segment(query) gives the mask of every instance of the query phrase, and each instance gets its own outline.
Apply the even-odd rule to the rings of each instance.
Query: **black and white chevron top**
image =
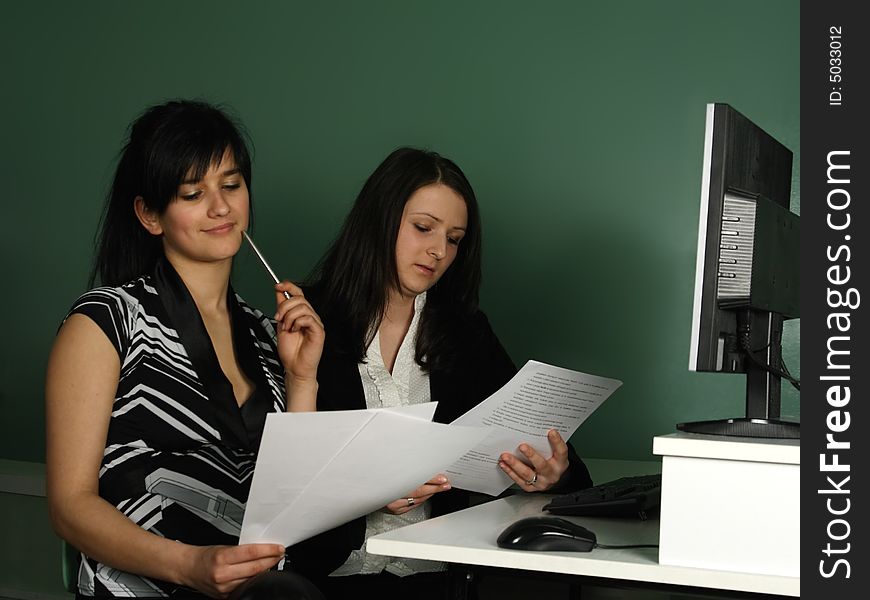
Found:
[[[141,527],[158,535],[196,545],[237,544],[260,439],[267,412],[285,410],[283,370],[277,355],[273,322],[245,304],[230,288],[228,295],[236,355],[247,377],[256,384],[256,390],[240,409],[221,369],[209,337],[192,297],[171,265],[163,259],[152,274],[116,288],[96,288],[79,297],[70,312],[86,315],[99,325],[119,352],[121,367],[99,478],[99,494]],[[176,585],[113,569],[83,555],[78,577],[79,594],[87,597],[166,597],[178,591],[187,597],[187,590],[176,590]]]

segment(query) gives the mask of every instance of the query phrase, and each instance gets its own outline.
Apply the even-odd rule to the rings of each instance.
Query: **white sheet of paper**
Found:
[[[437,403],[389,409],[376,409],[303,413],[270,413],[267,418],[240,536],[240,543],[269,542],[290,545],[376,510],[414,490],[434,475],[445,472],[447,467],[481,441],[487,434],[486,428],[447,425],[430,422]]]
[[[525,441],[540,454],[548,458],[553,454],[546,436],[550,429],[557,429],[567,441],[582,423],[617,389],[622,385],[621,381],[584,373],[535,361],[528,361],[510,381],[483,402],[454,421],[451,425],[464,426],[485,426],[491,431],[486,439],[464,455],[447,469],[447,474],[454,487],[497,496],[514,483],[498,466],[499,456],[504,452],[512,452],[526,461],[516,448]]]

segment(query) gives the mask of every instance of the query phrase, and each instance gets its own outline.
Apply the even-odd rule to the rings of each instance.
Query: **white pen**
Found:
[[[245,238],[274,282],[276,284],[280,283],[280,282],[275,273],[246,231],[242,231]],[[282,293],[288,301],[291,297],[290,295],[286,290]]]

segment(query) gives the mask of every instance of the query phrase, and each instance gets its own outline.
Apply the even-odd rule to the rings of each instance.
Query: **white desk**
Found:
[[[523,494],[498,500],[372,537],[368,540],[367,551],[376,554],[441,561],[457,564],[600,578],[623,582],[635,582],[673,586],[793,596],[800,596],[800,578],[786,577],[660,565],[658,561],[658,550],[654,548],[613,550],[597,549],[587,553],[515,551],[498,548],[495,539],[503,529],[519,518],[543,514],[540,509],[548,500],[549,496]],[[600,544],[658,543],[659,523],[657,519],[646,520],[579,517],[569,517],[595,532]]]

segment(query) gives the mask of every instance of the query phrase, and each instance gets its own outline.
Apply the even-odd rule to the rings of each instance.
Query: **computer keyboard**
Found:
[[[633,516],[646,519],[647,513],[660,505],[661,485],[661,474],[650,474],[624,477],[575,492],[569,493],[554,497],[542,510],[557,515],[590,516]]]

